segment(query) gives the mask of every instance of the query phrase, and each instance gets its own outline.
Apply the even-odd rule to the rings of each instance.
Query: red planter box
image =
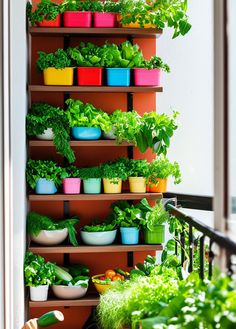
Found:
[[[56,18],[55,20],[47,20],[45,19],[41,22],[40,22],[36,24],[40,27],[60,27],[61,21],[61,15],[59,14]]]
[[[80,67],[78,68],[77,69],[77,82],[79,86],[101,86],[102,84],[102,76],[103,68],[99,67]]]
[[[68,12],[64,12],[64,27],[91,27],[92,23],[92,12],[80,12],[66,11]]]
[[[94,27],[97,28],[112,28],[116,26],[117,20],[117,15],[114,13],[109,13],[95,12],[94,15]]]

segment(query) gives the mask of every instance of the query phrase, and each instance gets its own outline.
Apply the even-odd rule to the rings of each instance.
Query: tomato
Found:
[[[117,281],[122,279],[117,275],[116,275],[112,277],[112,281]]]
[[[110,269],[105,272],[105,277],[112,279],[115,275],[116,277],[116,272],[114,270],[110,270]]]
[[[100,278],[99,276],[99,280],[105,280],[105,276],[101,276]]]

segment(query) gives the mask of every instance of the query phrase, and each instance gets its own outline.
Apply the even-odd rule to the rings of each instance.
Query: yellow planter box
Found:
[[[129,184],[130,192],[133,193],[146,193],[146,179],[143,177],[129,177]]]
[[[122,180],[120,179],[117,184],[112,183],[109,179],[105,179],[104,177],[103,181],[104,193],[117,194],[122,192]]]
[[[62,69],[58,69],[51,67],[44,70],[43,69],[44,79],[44,84],[47,85],[67,85],[72,86],[73,84],[73,68],[69,67]]]

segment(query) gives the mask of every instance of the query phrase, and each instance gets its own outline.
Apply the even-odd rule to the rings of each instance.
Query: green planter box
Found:
[[[145,228],[144,235],[145,243],[148,244],[159,244],[164,243],[165,237],[165,225],[158,225],[154,227],[153,228],[152,230],[146,229]]]

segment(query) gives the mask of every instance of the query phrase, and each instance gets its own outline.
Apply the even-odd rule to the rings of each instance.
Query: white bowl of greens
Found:
[[[30,237],[33,242],[46,246],[57,245],[61,243],[67,238],[68,234],[68,229],[66,228],[59,230],[41,230],[39,234],[37,236],[31,234]]]
[[[117,229],[115,228],[115,224],[109,223],[111,224],[94,222],[94,223],[90,225],[85,225],[80,231],[82,242],[88,245],[108,245],[112,244],[115,240],[117,232]]]

